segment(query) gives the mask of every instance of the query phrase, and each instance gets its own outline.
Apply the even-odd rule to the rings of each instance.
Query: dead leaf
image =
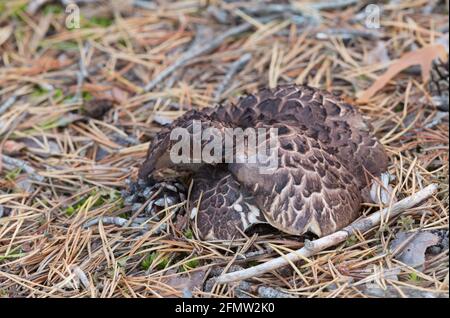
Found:
[[[377,204],[388,205],[391,201],[391,197],[393,203],[397,202],[397,198],[393,195],[395,194],[392,187],[389,183],[394,176],[388,173],[382,173],[380,178],[381,184],[377,182],[373,182],[370,188],[370,197],[372,201]]]
[[[163,279],[163,283],[164,283],[179,291],[183,294],[183,297],[187,297],[192,294],[195,289],[201,290],[203,281],[205,277],[206,271],[204,270],[198,270],[184,274],[177,274]]]
[[[448,293],[441,291],[425,291],[418,288],[416,289],[408,287],[396,287],[388,286],[384,289],[376,284],[370,283],[371,284],[366,284],[365,288],[360,291],[365,294],[372,297],[389,298],[402,298],[404,294],[408,298],[448,298]],[[401,290],[402,294],[400,294],[398,290]]]
[[[153,122],[155,122],[159,124],[164,126],[167,125],[171,124],[174,120],[173,118],[170,118],[162,114],[155,114],[153,117]]]
[[[72,265],[71,268],[72,273],[74,274],[73,281],[75,282],[75,286],[79,286],[81,282],[81,284],[85,289],[89,289],[90,285],[89,279],[88,278],[84,271],[78,266],[76,265]]]
[[[28,151],[42,158],[47,158],[53,156],[61,155],[62,152],[60,148],[58,143],[52,140],[48,140],[44,141],[41,137],[27,137],[20,139]]]
[[[8,25],[8,26],[0,28],[0,46],[7,41],[11,34],[12,34],[13,28],[11,25]]]
[[[367,64],[372,65],[370,64],[382,63],[386,63],[390,61],[389,55],[386,46],[386,42],[384,41],[378,41],[377,45],[375,48],[368,52],[367,57]]]
[[[409,266],[416,268],[422,266],[425,262],[425,253],[427,248],[431,246],[435,245],[439,243],[439,237],[431,232],[425,232],[413,233],[399,232],[396,239],[391,243],[390,248],[391,252],[396,251],[399,247],[401,250],[394,258]],[[424,270],[421,267],[420,270]]]
[[[111,100],[105,99],[97,99],[95,98],[93,99],[83,103],[83,110],[86,115],[92,118],[99,119],[101,119],[113,106],[113,104]]]
[[[386,72],[381,76],[367,89],[359,94],[358,103],[367,103],[372,96],[381,89],[388,84],[389,81],[402,71],[411,66],[420,64],[422,72],[422,79],[424,83],[428,81],[433,60],[439,58],[444,61],[447,61],[448,57],[445,49],[440,43],[435,45],[429,45],[414,51],[406,53],[400,58],[392,63]]]
[[[58,57],[60,58],[55,58],[47,56],[44,56],[35,60],[30,64],[34,65],[30,67],[24,67],[16,68],[12,69],[17,76],[17,74],[21,75],[30,76],[41,74],[49,71],[56,70],[60,69],[69,65],[73,63],[73,61],[64,56]]]
[[[119,103],[123,103],[127,100],[129,95],[128,92],[125,91],[117,87],[113,87],[110,93],[113,100]]]
[[[89,92],[94,98],[102,100],[109,100],[115,102],[119,104],[124,103],[128,100],[129,94],[128,92],[120,88],[115,86],[105,85],[91,84],[87,83],[83,85],[83,91]]]
[[[19,154],[22,150],[26,148],[26,145],[22,143],[11,140],[7,140],[3,145],[3,149],[2,147],[3,153],[5,153],[7,155],[15,155]]]

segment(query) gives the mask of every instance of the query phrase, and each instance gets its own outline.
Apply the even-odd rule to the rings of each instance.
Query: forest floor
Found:
[[[66,8],[66,1],[0,0],[0,297],[404,297],[449,297],[448,211],[448,112],[436,108],[428,85],[429,67],[432,60],[448,54],[448,1],[392,1],[377,7],[353,0],[270,5],[257,1],[142,1],[79,1],[79,6]],[[199,240],[190,225],[180,229],[170,217],[158,223],[150,222],[148,232],[127,224],[85,223],[105,216],[128,219],[133,213],[121,196],[129,178],[134,179],[154,133],[187,110],[212,106],[224,100],[236,101],[239,96],[263,86],[273,87],[283,83],[304,83],[334,92],[360,109],[389,155],[393,201],[407,197],[432,183],[438,184],[438,191],[426,202],[366,232],[353,235],[344,242],[301,261],[243,282],[219,285],[212,278],[224,269],[228,271],[257,265],[304,246],[304,239],[275,231],[229,242]],[[368,216],[382,207],[366,204],[361,213]],[[400,243],[409,252],[392,248]],[[76,16],[77,7],[81,13],[78,28]],[[161,232],[161,222],[167,223]]]

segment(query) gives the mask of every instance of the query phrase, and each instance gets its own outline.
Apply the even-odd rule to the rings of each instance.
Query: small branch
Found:
[[[306,5],[316,10],[329,10],[336,9],[348,6],[356,3],[360,0],[336,0],[332,1],[320,1],[316,3],[309,3],[304,5]]]
[[[124,227],[133,229],[140,230],[141,236],[147,232],[151,229],[149,225],[145,223],[150,219],[146,218],[137,218],[130,224],[131,219],[127,219],[119,217],[105,216],[101,216],[95,218],[88,221],[83,224],[83,229],[87,229],[100,223],[100,220],[103,224],[110,225],[115,225],[120,227]],[[161,224],[159,227],[153,230],[153,234],[160,234],[161,232],[166,230],[167,226],[166,224]]]
[[[400,298],[404,297],[399,293],[399,289],[407,298],[448,298],[448,292],[436,290],[424,290],[416,289],[409,287],[398,287],[396,288],[388,285],[386,289],[381,288],[376,284],[367,284],[369,285],[362,289],[361,290],[364,294],[369,296],[387,298]]]
[[[265,286],[260,286],[258,289],[258,296],[262,298],[297,298],[297,297],[293,295],[279,290],[271,287]]]
[[[0,115],[7,111],[15,102],[16,101],[18,96],[16,95],[14,95],[10,97],[1,105],[0,106]]]
[[[338,244],[346,240],[353,233],[357,231],[366,232],[376,225],[380,223],[381,219],[387,216],[391,219],[397,216],[406,210],[412,208],[431,196],[437,189],[437,184],[431,184],[413,195],[393,204],[391,208],[386,208],[374,213],[369,216],[356,221],[342,230],[316,240],[308,242],[304,247],[288,254],[279,257],[262,264],[249,268],[235,272],[223,274],[217,278],[217,283],[222,284],[248,279],[282,267],[287,265],[291,262],[299,261],[305,257],[310,257],[327,248]]]
[[[240,6],[239,9],[249,14],[257,15],[274,14],[272,13],[283,14],[287,13],[304,15],[307,9],[319,11],[320,10],[326,10],[335,9],[351,5],[359,1],[357,0],[335,0],[333,1],[322,1],[315,3],[314,2],[308,3],[304,3],[300,5],[287,4],[267,3],[261,3],[258,5],[244,6]]]
[[[207,9],[207,12],[213,16],[219,23],[224,24],[225,24],[229,23],[230,19],[228,13],[224,10],[223,10],[218,7],[214,5],[209,5]]]
[[[270,4],[262,2],[258,5],[247,6],[243,6],[237,7],[241,10],[248,14],[255,15],[278,14],[283,14],[287,13],[296,14],[300,14],[300,15],[304,13],[304,9],[300,7],[289,4]]]
[[[31,15],[34,15],[40,8],[42,6],[51,0],[33,0],[31,1],[30,1],[26,9],[26,12]]]
[[[19,168],[28,173],[30,178],[37,181],[42,182],[43,182],[45,178],[37,173],[34,168],[29,165],[24,161],[19,159],[14,158],[4,155],[0,155],[1,160],[7,165],[11,166],[14,168]]]
[[[316,38],[320,40],[327,40],[331,37],[338,37],[342,39],[347,40],[358,37],[361,37],[370,40],[377,40],[384,36],[379,31],[370,30],[348,29],[329,29],[324,31],[316,33]]]
[[[149,10],[157,10],[158,8],[157,4],[151,1],[134,0],[133,3],[134,6],[144,9]]]
[[[215,49],[221,45],[227,38],[241,33],[246,31],[253,27],[250,23],[245,23],[238,26],[232,28],[216,37],[211,41],[202,46],[197,46],[188,51],[181,55],[181,57],[172,64],[162,71],[149,83],[143,88],[146,92],[150,91],[160,82],[175,71],[177,69],[183,66],[193,59],[201,55],[209,52]]]
[[[438,111],[431,121],[423,127],[429,129],[430,129],[436,126],[437,125],[441,124],[446,117],[448,118],[449,114],[448,111],[444,112],[442,111]]]
[[[80,54],[79,69],[80,70],[76,72],[77,80],[76,92],[73,98],[73,102],[77,102],[81,103],[83,102],[82,91],[85,78],[89,76],[85,63],[85,60],[88,53],[90,47],[90,43],[89,42],[81,49]]]
[[[122,227],[126,226],[126,224],[130,221],[127,219],[119,217],[114,217],[105,216],[101,217],[98,217],[86,222],[83,226],[84,230],[92,226],[97,225],[101,222],[100,221],[104,224],[113,224]],[[138,227],[142,224],[135,222],[131,223],[131,227]],[[149,227],[145,226],[141,228],[147,230],[147,228]]]
[[[237,60],[231,64],[231,65],[228,71],[225,75],[222,82],[221,83],[218,87],[215,93],[215,99],[214,97],[215,102],[219,102],[220,98],[222,94],[229,85],[229,84],[232,79],[250,60],[252,56],[250,53],[246,53]]]
[[[10,107],[14,105],[18,98],[28,93],[29,91],[29,86],[22,86],[22,87],[16,90],[13,95],[12,95],[7,99],[0,105],[0,115],[1,115],[9,110]]]

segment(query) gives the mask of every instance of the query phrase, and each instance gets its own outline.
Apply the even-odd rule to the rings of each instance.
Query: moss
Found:
[[[200,263],[198,259],[192,259],[183,264],[181,270],[183,271],[187,271],[195,268],[199,266],[200,264]]]
[[[34,97],[41,97],[46,95],[50,92],[49,91],[37,85],[36,85],[33,90],[32,95]]]
[[[82,97],[84,101],[89,101],[93,99],[93,95],[91,93],[84,91],[83,90]]]
[[[258,265],[259,263],[256,261],[249,261],[248,264],[249,267],[253,267]]]
[[[125,267],[128,260],[128,257],[124,257],[117,259],[117,263],[120,267],[124,268]]]
[[[184,232],[184,236],[188,239],[192,239],[193,237],[193,231],[190,229],[188,229]]]
[[[63,93],[62,89],[58,89],[60,88],[56,89],[55,89],[53,94],[53,98],[57,99],[61,99],[63,97]]]
[[[75,213],[76,209],[71,205],[70,206],[66,208],[65,212],[67,216],[71,216]]]
[[[24,256],[25,255],[23,251],[21,246],[17,246],[17,247],[11,249],[9,253],[5,255],[0,255],[0,261],[10,259],[20,258]]]
[[[398,103],[394,108],[394,112],[402,112],[404,109],[404,104],[402,103]]]
[[[20,174],[22,172],[22,168],[19,167],[12,170],[7,173],[6,172],[5,178],[6,180],[11,181],[11,182],[16,180],[16,179]]]
[[[352,235],[348,237],[345,242],[345,246],[348,247],[355,245],[358,241],[358,238],[354,235]]]
[[[79,209],[83,207],[89,198],[99,195],[95,202],[92,204],[91,208],[97,208],[107,203],[111,203],[116,202],[118,206],[123,207],[123,200],[120,196],[120,194],[118,191],[114,190],[107,192],[106,191],[102,192],[98,192],[97,190],[93,190],[89,195],[84,197],[78,201],[74,204],[67,207],[65,211],[67,216],[71,216],[79,211]]]
[[[16,18],[20,20],[23,20],[21,16],[21,15],[25,13],[27,7],[27,3],[25,2],[20,2],[16,5],[14,5],[11,11],[10,15],[12,18]]]
[[[31,95],[36,98],[42,97],[47,95],[51,92],[41,87],[36,85],[33,90],[33,91]],[[63,97],[63,93],[62,89],[59,88],[52,91],[52,97],[56,99],[60,99]]]
[[[94,26],[104,27],[108,27],[113,24],[114,20],[110,18],[106,17],[93,17],[87,20],[87,27]]]
[[[57,42],[49,42],[48,40],[44,40],[39,42],[38,48],[41,49],[53,49],[66,52],[70,52],[70,51],[74,52],[79,52],[79,48],[78,45],[76,41],[70,41],[72,40]]]
[[[59,5],[55,4],[48,4],[46,5],[45,5],[42,11],[43,11],[44,15],[53,14],[60,14],[64,12],[63,8]]]
[[[415,220],[411,217],[413,216],[407,215],[409,216],[401,216],[397,223],[401,228],[404,231],[408,231],[413,229],[413,225],[415,224]]]
[[[422,280],[421,279],[417,274],[418,273],[414,272],[410,274],[408,278],[408,279],[410,282],[414,282],[416,283]]]
[[[161,270],[167,267],[169,263],[169,259],[165,256],[161,257],[157,257],[160,255],[156,252],[152,252],[145,257],[141,263],[141,265],[142,269],[147,270],[152,266],[156,266],[157,270]],[[154,262],[158,262],[155,265]]]

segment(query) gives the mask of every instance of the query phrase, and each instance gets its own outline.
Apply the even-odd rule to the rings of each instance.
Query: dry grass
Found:
[[[0,1],[0,150],[4,159],[0,164],[0,204],[4,209],[4,216],[0,218],[0,295],[11,297],[150,297],[185,296],[192,292],[193,297],[256,295],[258,286],[272,287],[294,296],[309,297],[368,297],[367,282],[406,296],[411,292],[448,293],[448,249],[437,255],[428,255],[424,272],[399,263],[389,251],[389,245],[399,231],[448,229],[448,116],[430,125],[438,114],[419,73],[407,72],[398,75],[366,104],[357,105],[371,123],[390,156],[389,172],[397,177],[393,184],[397,198],[403,198],[431,183],[439,183],[439,193],[424,205],[410,210],[403,216],[304,261],[251,280],[249,285],[215,286],[210,292],[187,285],[197,283],[201,286],[214,267],[235,264],[245,267],[260,263],[303,246],[303,240],[276,232],[233,242],[207,242],[196,239],[189,230],[179,231],[167,218],[168,228],[161,233],[146,232],[143,236],[134,228],[102,224],[85,229],[82,224],[97,216],[119,216],[129,211],[118,192],[125,187],[125,179],[134,176],[145,155],[150,138],[160,127],[156,121],[174,119],[188,109],[213,105],[217,99],[234,99],[245,91],[255,91],[258,86],[274,86],[280,83],[306,83],[343,94],[348,101],[355,103],[356,97],[380,76],[392,60],[415,48],[435,43],[442,36],[448,21],[448,2],[427,14],[428,1],[393,1],[382,10],[380,30],[366,29],[356,17],[366,4],[316,11],[304,3],[298,9],[311,18],[263,13],[268,19],[256,19],[257,14],[237,4],[212,1],[233,26],[217,22],[204,1],[178,1],[150,10],[134,6],[104,4],[82,5],[81,29],[67,30],[64,25],[65,15],[58,1],[46,5],[32,15],[25,12],[27,0]],[[251,27],[225,39],[212,50],[195,55],[145,93],[144,87],[195,45],[203,46],[234,26],[247,22]],[[99,98],[113,105],[100,120],[86,116],[93,103]],[[252,54],[249,61],[231,75],[229,83],[224,82],[230,67],[246,53]],[[345,30],[349,40],[336,33],[322,39],[316,35],[337,29]],[[245,259],[239,256],[256,250],[267,251]],[[6,157],[21,160],[28,165],[21,168]],[[362,213],[370,213],[380,207],[367,205]],[[388,274],[399,269],[398,280],[392,280]]]

